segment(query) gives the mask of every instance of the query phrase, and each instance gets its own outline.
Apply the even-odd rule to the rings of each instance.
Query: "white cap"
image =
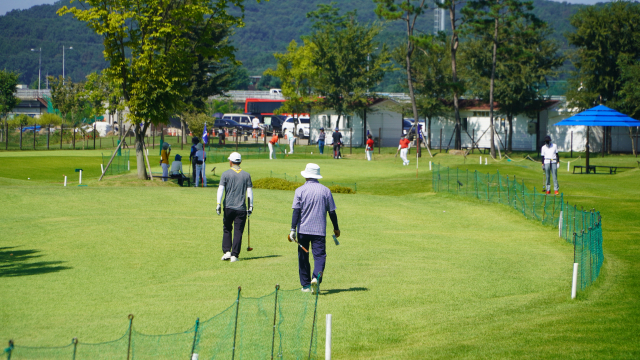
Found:
[[[241,155],[237,152],[232,152],[228,158],[228,160],[229,160],[234,163],[241,163]]]
[[[308,163],[306,166],[305,170],[301,172],[301,174],[304,178],[321,179],[322,177],[320,174],[320,169],[319,165],[312,163]]]

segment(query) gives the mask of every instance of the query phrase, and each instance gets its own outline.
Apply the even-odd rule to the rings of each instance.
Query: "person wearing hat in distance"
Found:
[[[198,143],[196,146],[196,152],[195,156],[196,160],[196,177],[195,184],[198,188],[200,179],[202,179],[203,186],[206,187],[207,185],[207,181],[205,171],[206,154],[202,143]]]
[[[240,168],[241,161],[241,155],[236,152],[232,152],[228,158],[229,162],[231,168],[221,174],[217,195],[217,201],[216,212],[219,216],[223,211],[223,231],[222,250],[224,254],[221,260],[230,260],[232,263],[238,261],[238,257],[241,250],[242,237],[247,217],[251,215],[253,208],[253,202],[252,183],[250,174]],[[248,198],[249,205],[247,210],[245,198]],[[224,194],[224,203],[221,202]],[[233,230],[233,243],[231,233]]]
[[[324,129],[324,128],[321,127],[319,130],[320,132],[318,136],[318,146],[320,154],[324,154],[323,153],[325,142],[326,135]]]
[[[270,160],[275,158],[275,152],[273,147],[278,141],[278,135],[274,130],[272,138],[270,139],[268,143],[269,153],[269,158]]]
[[[169,174],[170,178],[177,179],[178,179],[178,184],[183,187],[184,179],[188,179],[184,176],[182,167],[181,156],[178,154],[175,155],[175,160],[172,162],[171,167]]]
[[[191,183],[195,184],[196,174],[196,150],[197,152],[196,146],[199,142],[199,140],[197,137],[193,137],[192,140],[191,152],[190,153],[189,159],[192,167],[191,172]]]
[[[294,152],[294,147],[296,139],[293,129],[289,129],[287,132],[287,136],[289,143],[290,148],[289,153],[289,154],[293,154]]]
[[[160,164],[162,168],[162,181],[166,182],[168,180],[169,174],[168,176],[169,163],[168,159],[170,154],[170,147],[169,143],[165,142],[164,142],[162,146]]]
[[[342,135],[339,131],[340,130],[337,126],[332,134],[333,143],[334,159],[338,159],[341,157],[340,154],[340,150]]]
[[[550,194],[551,188],[550,181],[550,177],[553,176],[554,187],[554,191],[555,195],[559,195],[559,187],[557,179],[557,167],[559,162],[558,151],[556,144],[551,142],[551,138],[548,134],[545,138],[545,143],[541,149],[542,165],[545,175],[545,184],[546,194]]]
[[[325,186],[319,183],[318,179],[322,178],[319,165],[312,163],[307,163],[305,170],[300,173],[306,180],[305,184],[296,189],[293,201],[292,223],[288,241],[295,240],[298,233],[298,243],[308,249],[310,244],[314,260],[313,276],[310,272],[309,254],[298,247],[299,277],[303,292],[316,292],[318,284],[323,281],[324,275],[318,280],[318,274],[324,271],[326,260],[326,216],[328,212],[332,223],[335,236],[339,238],[340,234],[336,212],[336,206],[330,190]]]
[[[407,157],[408,150],[410,146],[410,140],[404,135],[403,135],[400,140],[398,149],[400,150],[400,156],[403,161],[403,165],[409,165],[409,161]]]
[[[365,149],[367,160],[370,161],[372,160],[372,155],[374,146],[374,142],[370,133],[367,136],[366,147]]]

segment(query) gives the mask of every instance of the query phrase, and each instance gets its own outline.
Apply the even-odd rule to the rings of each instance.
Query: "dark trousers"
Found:
[[[223,234],[222,249],[223,253],[231,251],[231,255],[237,257],[241,251],[242,237],[247,217],[247,212],[244,210],[224,209],[223,228]],[[233,244],[231,234],[232,230],[233,232]]]
[[[334,154],[334,158],[338,158],[340,155],[340,144],[334,144],[333,147]]]
[[[298,234],[298,243],[312,252],[314,260],[314,265],[313,278],[318,278],[318,273],[322,272],[324,275],[324,271],[326,260],[326,250],[325,252],[326,245],[325,236],[314,235]],[[299,246],[298,248],[299,272],[300,282],[302,286],[309,286],[312,278],[310,272],[309,253],[305,252]],[[318,280],[321,282],[322,278]]]
[[[318,145],[320,154],[323,154],[323,152],[325,144],[325,140],[318,140]]]
[[[191,179],[191,183],[194,183],[195,185],[196,171],[196,160],[194,156],[192,159],[192,164]]]

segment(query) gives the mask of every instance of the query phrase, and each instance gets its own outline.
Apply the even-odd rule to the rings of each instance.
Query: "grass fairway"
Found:
[[[615,175],[579,176],[560,171],[560,184],[568,202],[600,210],[603,215],[605,262],[600,280],[575,300],[569,299],[573,247],[557,237],[557,231],[528,220],[506,207],[431,193],[428,158],[423,157],[417,180],[415,166],[405,167],[390,154],[368,163],[358,154],[340,161],[317,159],[326,181],[358,183],[358,195],[334,194],[342,234],[340,247],[328,242],[327,266],[319,304],[318,357],[324,356],[324,314],[333,314],[333,357],[338,359],[511,358],[640,358],[640,285],[638,280],[640,171],[632,170]],[[181,188],[171,184],[139,182],[130,175],[115,176],[98,184],[100,152],[0,152],[0,217],[0,341],[12,339],[19,345],[46,346],[66,345],[73,336],[85,342],[114,340],[124,333],[127,313],[136,314],[136,330],[154,334],[180,332],[192,326],[195,318],[206,319],[230,306],[241,284],[245,296],[260,296],[271,292],[277,282],[283,289],[299,288],[296,247],[285,240],[290,225],[292,192],[255,189],[255,211],[251,219],[253,252],[242,251],[239,263],[221,262],[221,218],[215,215],[215,189]],[[542,185],[539,166],[529,162],[499,162],[480,167],[477,154],[466,159],[442,154],[432,159],[445,165],[515,175],[530,187]],[[242,165],[256,179],[274,172],[299,175],[307,159],[249,160]],[[88,187],[61,187],[60,172],[84,160],[88,168],[97,164],[97,172],[84,174]],[[594,160],[623,166],[633,161],[631,157],[613,157]],[[30,167],[42,173],[25,180]],[[220,177],[210,175],[212,185]],[[222,170],[229,165],[213,164]]]

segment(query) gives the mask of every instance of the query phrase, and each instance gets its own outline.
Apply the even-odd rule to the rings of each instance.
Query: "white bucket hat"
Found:
[[[319,165],[312,163],[308,163],[306,166],[305,170],[301,172],[301,174],[304,178],[321,179],[322,177],[320,174],[320,169]]]
[[[241,154],[240,154],[237,152],[232,152],[228,158],[228,160],[229,160],[234,163],[241,163]]]

